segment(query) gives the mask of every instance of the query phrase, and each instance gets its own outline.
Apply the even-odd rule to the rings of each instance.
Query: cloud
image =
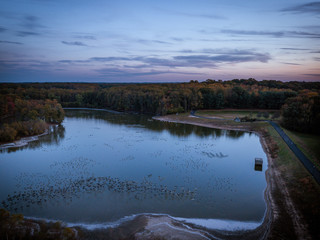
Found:
[[[224,29],[226,30],[221,30],[221,33],[223,33],[237,35],[250,35],[267,36],[280,37],[284,36],[284,32],[277,32],[263,31],[245,30],[240,30]]]
[[[184,72],[182,71],[157,71],[153,70],[147,71],[134,71],[126,69],[120,68],[104,68],[100,69],[94,70],[103,76],[104,77],[116,77],[116,79],[121,78],[125,78],[126,80],[130,80],[130,78],[140,77],[147,76],[151,76],[167,74],[177,74],[182,75],[180,74],[197,75],[201,75],[197,73]]]
[[[97,72],[104,75],[105,76],[119,76],[123,77],[130,76],[140,76],[155,75],[164,74],[168,74],[168,71],[158,71],[140,72],[133,72],[126,70],[128,69],[112,68],[102,68],[104,69],[99,69],[95,71]]]
[[[6,61],[0,60],[0,68],[6,69],[15,68],[21,66],[21,64],[16,62],[8,61]]]
[[[299,51],[305,51],[310,50],[312,49],[300,48],[281,48],[279,49],[286,50]]]
[[[29,15],[24,17],[20,20],[21,22],[20,26],[22,26],[23,30],[17,31],[16,34],[17,36],[22,37],[37,36],[41,35],[38,29],[45,28],[44,26],[39,23],[39,18],[35,16],[31,15]]]
[[[183,42],[187,39],[184,38],[172,37],[171,39],[177,42]]]
[[[199,14],[189,13],[177,12],[177,14],[189,17],[200,18],[212,19],[219,20],[223,20],[227,19],[227,18],[220,15],[212,14]]]
[[[164,41],[158,40],[151,40],[141,39],[137,39],[136,42],[143,44],[151,44],[155,43],[160,44],[170,44],[172,43]]]
[[[311,3],[302,4],[287,8],[282,9],[281,11],[284,12],[301,13],[305,13],[320,14],[320,2],[309,2]]]
[[[22,26],[26,29],[30,30],[34,30],[40,28],[44,28],[44,26],[39,23],[39,18],[35,16],[31,15],[27,15],[29,16],[25,16],[22,20],[21,26]]]
[[[171,10],[167,9],[158,9],[163,12],[164,12],[177,16],[177,15],[189,17],[196,18],[214,19],[217,20],[223,20],[228,19],[225,17],[217,14],[209,13],[190,13],[184,12]]]
[[[151,66],[148,64],[140,64],[138,65],[124,65],[123,67],[127,68],[136,69],[141,69],[148,68]]]
[[[30,31],[18,31],[17,34],[17,36],[21,37],[36,36],[41,35],[39,33]]]
[[[281,37],[295,37],[314,38],[320,38],[320,33],[313,33],[301,31],[265,31],[245,30],[237,30],[228,29],[224,30],[221,30],[221,33],[236,35],[242,35],[261,36],[268,36],[280,38]]]
[[[29,69],[30,71],[33,70],[37,69],[42,70],[46,70],[52,66],[54,66],[54,64],[50,62],[37,60],[30,59],[28,60],[12,60],[10,61],[6,60],[0,61],[0,67],[4,67],[6,69]]]
[[[14,44],[19,45],[24,44],[20,42],[8,41],[1,41],[0,39],[0,43]]]
[[[286,32],[289,37],[290,35],[294,37],[301,37],[316,38],[320,38],[320,33],[314,33],[299,31],[290,31]]]
[[[198,51],[186,50],[180,51],[184,53],[190,53],[187,55],[179,55],[173,56],[169,58],[157,57],[138,56],[120,57],[111,56],[107,57],[92,57],[86,60],[60,60],[59,63],[69,64],[86,63],[105,63],[121,65],[126,68],[137,69],[160,67],[177,68],[184,67],[188,67],[201,68],[208,67],[213,68],[218,67],[218,64],[238,63],[249,62],[260,62],[264,63],[268,62],[271,58],[268,53],[259,53],[252,50],[224,49],[203,49]],[[201,52],[206,54],[199,54],[200,51]],[[198,54],[191,54],[193,53],[198,53]]]
[[[133,58],[123,57],[93,57],[88,60],[90,61],[103,62],[118,61],[126,60],[128,61],[133,60]]]
[[[320,57],[315,57],[314,60],[316,61],[320,61]]]
[[[61,60],[57,62],[60,63],[69,64],[80,63],[87,63],[91,61],[85,60]]]
[[[266,63],[272,58],[268,55],[270,54],[266,54],[254,53],[256,54],[252,54],[244,55],[246,54],[234,55],[230,54],[230,55],[225,54],[213,56],[211,55],[196,55],[180,56],[176,56],[175,59],[180,60],[182,60],[192,65],[197,64],[203,64],[207,65],[211,63],[230,63],[251,62],[261,62]]]
[[[198,53],[215,54],[220,54],[237,55],[252,55],[256,54],[253,50],[243,49],[242,50],[236,49],[218,48],[215,49],[211,48],[205,48],[207,49],[193,50],[187,49],[179,51],[179,52],[184,53]]]
[[[0,26],[0,33],[3,32],[4,32],[8,29],[5,28]]]
[[[95,36],[89,35],[85,35],[81,36],[76,36],[74,37],[78,39],[93,40],[97,40]]]
[[[66,45],[75,46],[89,46],[79,41],[70,42],[66,41],[62,41],[60,42]]]
[[[306,76],[316,77],[320,79],[320,74],[302,74]]]
[[[297,65],[301,65],[303,64],[292,63],[286,62],[282,62],[283,64],[290,65],[299,66]]]

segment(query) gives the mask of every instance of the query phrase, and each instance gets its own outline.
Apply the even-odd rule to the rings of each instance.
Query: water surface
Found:
[[[67,110],[63,125],[52,128],[51,133],[24,147],[15,149],[3,150],[0,154],[0,205],[13,212],[20,212],[27,216],[60,220],[68,222],[89,223],[102,223],[116,221],[126,216],[143,213],[162,213],[181,218],[214,219],[248,222],[260,222],[263,218],[266,206],[263,196],[266,185],[265,175],[266,165],[266,156],[256,134],[237,131],[220,130],[175,123],[166,123],[153,120],[148,116],[122,114],[85,110]],[[264,160],[263,171],[254,171],[254,157],[259,157]]]

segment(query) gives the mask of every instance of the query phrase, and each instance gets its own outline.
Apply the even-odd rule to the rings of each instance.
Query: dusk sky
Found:
[[[0,82],[65,82],[69,81],[84,82],[184,82],[192,79],[202,81],[207,79],[224,80],[253,77],[258,80],[269,79],[287,81],[295,80],[302,81],[320,81],[320,2],[312,2],[300,0],[270,0],[266,1],[248,0],[163,0],[159,1],[145,0],[112,0],[0,0]]]

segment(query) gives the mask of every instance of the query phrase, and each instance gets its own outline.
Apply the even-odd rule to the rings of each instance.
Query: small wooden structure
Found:
[[[238,117],[237,117],[233,120],[236,122],[241,122],[241,119]]]
[[[255,168],[254,166],[255,171],[262,171],[263,165],[263,159],[261,158],[255,158]]]

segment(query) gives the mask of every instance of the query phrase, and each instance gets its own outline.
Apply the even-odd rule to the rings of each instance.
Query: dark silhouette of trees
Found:
[[[282,124],[285,128],[297,131],[303,132],[316,133],[320,134],[320,97],[319,95],[313,96],[315,95],[302,95],[293,98],[289,98],[283,106],[281,110],[282,110]]]

